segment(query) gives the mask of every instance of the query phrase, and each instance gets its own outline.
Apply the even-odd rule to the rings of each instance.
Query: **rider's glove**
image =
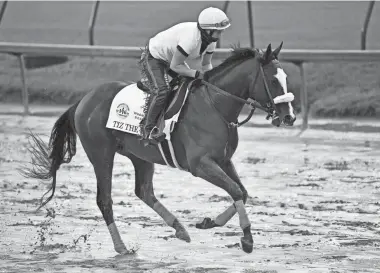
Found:
[[[197,79],[204,80],[205,76],[205,74],[197,70],[195,74],[195,79]]]

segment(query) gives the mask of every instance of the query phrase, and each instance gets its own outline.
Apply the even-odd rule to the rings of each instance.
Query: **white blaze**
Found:
[[[287,76],[283,69],[281,68],[277,68],[277,73],[273,76],[277,78],[284,91],[285,95],[287,92]]]
[[[283,90],[285,95],[288,93],[287,88],[287,76],[286,74],[282,68],[277,68],[277,73],[273,76],[276,78],[277,78]],[[294,116],[294,111],[292,106],[290,102],[288,102],[290,113],[293,118]]]

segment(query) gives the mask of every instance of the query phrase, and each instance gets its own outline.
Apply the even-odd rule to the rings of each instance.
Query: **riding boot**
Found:
[[[157,128],[157,123],[160,116],[163,110],[165,102],[165,100],[161,98],[160,99],[158,94],[157,96],[153,98],[152,102],[150,103],[148,111],[145,118],[143,122],[144,122],[142,130],[142,135],[143,139],[151,139],[156,140],[159,142],[165,135],[164,133],[160,132],[159,128]]]

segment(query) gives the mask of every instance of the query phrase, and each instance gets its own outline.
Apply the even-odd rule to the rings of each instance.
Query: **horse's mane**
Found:
[[[213,73],[217,73],[221,70],[234,63],[241,61],[246,61],[244,60],[255,58],[260,52],[258,49],[254,48],[255,49],[249,48],[242,48],[239,46],[233,46],[232,49],[231,55],[227,58],[219,65],[215,67],[211,70],[208,72]]]

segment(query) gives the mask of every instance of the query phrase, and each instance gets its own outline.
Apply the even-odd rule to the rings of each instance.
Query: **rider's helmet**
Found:
[[[229,19],[225,13],[221,10],[217,8],[211,7],[204,9],[199,15],[198,20],[198,24],[201,29],[206,30],[223,30],[227,28],[231,25]]]

